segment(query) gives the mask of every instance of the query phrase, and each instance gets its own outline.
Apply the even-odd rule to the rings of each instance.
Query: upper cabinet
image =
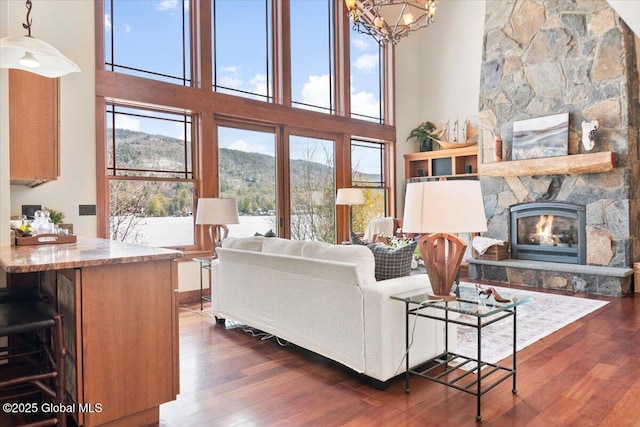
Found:
[[[58,109],[59,101],[59,79],[46,78],[35,74],[19,70],[11,69],[9,73],[9,112],[10,134],[10,174],[11,184],[19,184],[35,186],[51,180],[56,180],[59,175],[59,133],[58,129],[59,117]]]

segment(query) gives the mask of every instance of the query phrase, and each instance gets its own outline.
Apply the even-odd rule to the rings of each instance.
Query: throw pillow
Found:
[[[381,281],[398,277],[408,276],[411,271],[411,262],[413,258],[413,254],[417,246],[417,242],[414,241],[406,245],[393,248],[376,243],[366,245],[373,253],[375,261],[375,276],[377,281]]]
[[[351,234],[351,243],[355,245],[363,245],[365,244],[360,238],[357,234],[352,231]]]

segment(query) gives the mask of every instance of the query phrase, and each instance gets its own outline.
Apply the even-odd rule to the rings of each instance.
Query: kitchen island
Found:
[[[0,267],[6,275],[8,286],[37,286],[50,297],[58,310],[64,315],[67,376],[66,381],[67,400],[75,409],[72,416],[77,424],[83,426],[139,426],[157,424],[159,420],[159,405],[175,399],[179,391],[178,343],[177,272],[176,258],[182,257],[182,252],[101,239],[78,238],[77,243],[6,247],[0,248]]]

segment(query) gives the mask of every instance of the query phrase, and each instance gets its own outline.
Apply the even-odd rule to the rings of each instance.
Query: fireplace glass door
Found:
[[[586,264],[586,253],[585,210],[584,206],[555,202],[537,202],[517,205],[511,207],[511,234],[512,258],[520,259],[577,264]]]
[[[571,247],[578,244],[578,219],[576,218],[553,215],[539,215],[519,218],[517,225],[518,234],[517,237],[517,244],[522,245],[535,245],[546,246]]]

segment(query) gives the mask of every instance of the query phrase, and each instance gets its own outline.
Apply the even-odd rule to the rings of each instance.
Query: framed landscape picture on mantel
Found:
[[[513,129],[512,160],[516,160],[560,156],[568,155],[568,145],[569,113],[562,113],[554,115],[518,121],[514,122]]]

